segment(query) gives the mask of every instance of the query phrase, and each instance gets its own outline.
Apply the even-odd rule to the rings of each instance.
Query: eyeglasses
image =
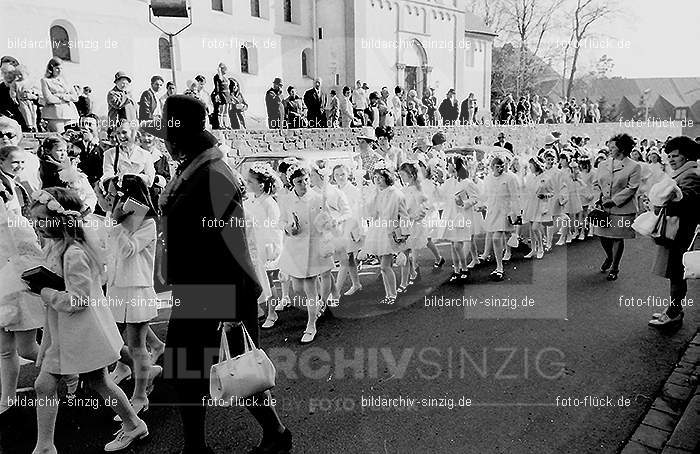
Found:
[[[1,137],[5,137],[10,140],[11,140],[17,137],[17,134],[16,134],[12,132],[0,132],[0,139]]]

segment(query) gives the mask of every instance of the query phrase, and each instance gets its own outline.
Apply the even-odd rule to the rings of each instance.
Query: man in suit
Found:
[[[514,153],[512,143],[505,141],[505,136],[503,132],[500,132],[497,137],[498,140],[492,145],[507,149],[508,150],[512,153]]]
[[[273,87],[266,92],[265,98],[268,120],[268,127],[271,129],[280,129],[284,128],[285,109],[282,88],[283,83],[281,78],[278,77],[273,80]]]
[[[163,378],[175,391],[174,401],[179,404],[184,429],[185,453],[211,453],[205,438],[205,422],[210,366],[217,356],[220,343],[219,322],[230,334],[232,355],[237,356],[243,352],[242,326],[248,330],[254,343],[258,345],[257,299],[261,291],[248,249],[242,200],[242,188],[217,145],[218,140],[206,130],[206,106],[198,99],[185,95],[174,95],[165,100],[162,121],[151,121],[143,127],[144,131],[162,139],[173,158],[180,162],[179,173],[163,192],[160,201],[165,242],[164,263],[166,281],[171,285],[174,304],[168,327],[167,342],[171,354],[165,353],[167,374]],[[247,407],[263,428],[263,440],[256,452],[288,452],[292,446],[292,435],[281,422],[270,402],[270,392],[266,391],[255,395],[257,403]]]
[[[145,121],[152,120],[161,116],[162,114],[162,107],[159,94],[160,90],[164,84],[164,79],[158,75],[154,75],[150,81],[151,86],[141,94],[139,105],[139,121]]]
[[[321,91],[322,79],[316,78],[314,82],[314,87],[306,91],[303,98],[307,109],[307,119],[309,128],[326,128],[327,126],[325,111],[327,104],[327,95]]]

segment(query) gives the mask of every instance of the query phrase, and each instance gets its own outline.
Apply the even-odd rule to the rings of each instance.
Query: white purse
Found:
[[[700,279],[700,250],[692,250],[700,232],[700,225],[696,229],[693,239],[689,247],[688,251],[683,254],[682,262],[684,266],[684,279]]]
[[[644,236],[651,237],[651,236],[657,225],[659,220],[659,215],[655,215],[653,211],[646,211],[637,217],[632,224],[632,228],[638,233]]]
[[[236,398],[243,399],[271,388],[275,386],[275,368],[271,361],[264,351],[255,346],[245,326],[241,324],[244,341],[244,352],[232,359],[225,329],[222,329],[220,352],[220,362],[211,366],[210,375],[210,394],[212,398],[218,401],[220,406],[229,406]]]

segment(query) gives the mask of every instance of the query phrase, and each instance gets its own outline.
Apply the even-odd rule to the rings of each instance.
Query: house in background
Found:
[[[596,79],[588,84],[583,84],[575,89],[571,95],[578,101],[585,98],[598,102],[603,98],[608,106],[616,105],[616,111],[610,117],[615,120],[643,120],[647,118],[655,120],[692,120],[694,124],[700,124],[700,78],[686,77],[682,78],[618,78]],[[544,92],[540,94],[556,101],[562,100],[562,87],[560,81],[552,86],[548,86]]]

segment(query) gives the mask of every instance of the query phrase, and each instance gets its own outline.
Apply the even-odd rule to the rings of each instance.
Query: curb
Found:
[[[700,377],[700,329],[694,336],[676,367],[664,384],[660,395],[656,398],[642,421],[619,454],[688,454],[700,452],[700,388],[698,384]]]

